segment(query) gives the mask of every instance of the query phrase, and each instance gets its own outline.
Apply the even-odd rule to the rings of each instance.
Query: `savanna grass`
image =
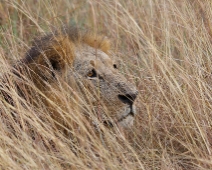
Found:
[[[77,91],[68,87],[64,90],[56,91],[52,95],[60,96],[64,104],[62,108],[56,102],[51,105],[70,121],[71,129],[67,129],[68,137],[55,127],[57,123],[51,118],[51,114],[41,100],[37,100],[39,107],[35,107],[18,95],[11,79],[9,88],[3,86],[13,97],[16,107],[9,105],[2,97],[0,103],[1,107],[0,132],[0,169],[103,169],[125,170],[134,169],[156,169],[167,170],[174,169],[178,170],[195,169],[201,170],[206,169],[212,169],[212,127],[211,63],[211,23],[212,9],[210,1],[188,0],[135,0],[131,1],[123,0],[108,1],[102,0],[70,0],[46,1],[22,0],[5,0],[0,2],[0,63],[1,75],[11,74],[12,65],[24,56],[25,52],[30,48],[30,44],[34,37],[64,25],[73,25],[90,27],[95,32],[100,32],[105,34],[112,40],[114,52],[120,62],[119,69],[131,82],[135,83],[139,91],[139,95],[136,104],[138,109],[135,124],[131,129],[123,130],[116,128],[109,130],[102,125],[96,129],[88,118],[81,114],[78,109],[85,105],[85,101]],[[84,108],[91,115],[92,119],[98,118],[92,113],[92,105]],[[28,82],[37,96],[42,96],[33,84]],[[15,121],[13,113],[18,114]],[[66,90],[71,91],[68,96]],[[69,112],[65,111],[63,107],[67,108]]]

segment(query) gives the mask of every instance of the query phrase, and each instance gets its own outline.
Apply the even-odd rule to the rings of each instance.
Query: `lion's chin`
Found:
[[[127,116],[127,117],[122,120],[118,122],[118,125],[125,128],[129,128],[133,126],[134,122],[134,116],[130,115]]]
[[[125,113],[120,116],[119,117],[118,121],[117,122],[118,125],[125,128],[129,128],[133,126],[136,113],[136,108],[134,105],[131,107],[126,109],[125,112]]]

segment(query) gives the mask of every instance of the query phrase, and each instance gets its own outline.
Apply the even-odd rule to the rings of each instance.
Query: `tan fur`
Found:
[[[52,114],[52,117],[61,124],[68,121],[59,112],[52,107],[52,101],[62,108],[63,108],[64,101],[59,97],[53,94],[52,89],[58,90],[63,89],[69,89],[67,83],[72,89],[74,85],[81,90],[84,99],[94,107],[100,105],[107,109],[96,112],[101,114],[102,119],[106,117],[107,121],[113,119],[112,124],[118,123],[124,126],[128,126],[132,125],[135,113],[135,108],[133,103],[137,95],[137,91],[135,87],[124,78],[115,67],[115,61],[111,55],[110,57],[110,41],[104,36],[95,34],[85,30],[80,30],[77,28],[70,27],[68,28],[63,28],[59,31],[55,31],[49,34],[36,39],[30,49],[26,54],[25,58],[19,62],[14,66],[15,82],[18,87],[20,94],[36,106],[39,107],[34,96],[33,88],[25,82],[19,81],[20,77],[23,81],[24,77],[33,83],[40,91],[41,97],[40,97]],[[27,92],[31,99],[22,94],[23,89]],[[41,96],[43,92],[46,97]],[[88,94],[92,94],[89,97]]]

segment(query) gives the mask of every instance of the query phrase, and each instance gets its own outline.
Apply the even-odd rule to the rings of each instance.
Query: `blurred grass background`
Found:
[[[135,83],[139,91],[139,96],[136,102],[138,109],[135,125],[122,136],[105,131],[107,147],[103,144],[102,140],[85,128],[90,127],[83,118],[77,118],[84,123],[77,123],[77,127],[73,133],[74,138],[78,138],[76,142],[69,140],[58,131],[52,130],[51,123],[42,120],[49,119],[45,106],[34,108],[27,103],[27,107],[12,108],[17,112],[21,114],[23,121],[27,121],[36,132],[33,139],[29,137],[30,130],[19,127],[12,119],[2,98],[0,105],[5,114],[1,114],[0,127],[0,169],[104,169],[125,170],[138,169],[185,170],[189,169],[200,170],[212,169],[212,128],[211,63],[211,38],[212,34],[211,27],[212,5],[211,1],[189,0],[128,0],[59,0],[55,1],[51,0],[40,1],[36,0],[2,0],[0,4],[0,68],[2,73],[6,72],[11,64],[22,58],[35,37],[63,25],[76,25],[93,29],[93,31],[105,34],[112,40],[112,47],[120,62],[120,70],[131,82]],[[7,123],[16,129],[16,135],[10,132]],[[22,100],[17,97],[17,101]],[[36,115],[41,115],[41,119]],[[76,150],[77,154],[72,150]]]

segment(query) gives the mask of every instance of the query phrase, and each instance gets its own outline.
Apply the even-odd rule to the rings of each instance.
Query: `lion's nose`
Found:
[[[128,93],[124,95],[118,95],[118,97],[122,102],[127,104],[132,105],[138,94],[138,91],[137,91],[133,93]]]

